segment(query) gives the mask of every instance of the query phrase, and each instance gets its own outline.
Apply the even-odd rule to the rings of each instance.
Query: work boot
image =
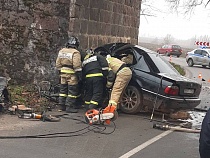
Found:
[[[66,113],[78,113],[78,109],[76,109],[72,106],[66,106]]]
[[[58,106],[58,111],[65,111],[66,110],[66,106],[64,105],[58,105],[59,107]]]

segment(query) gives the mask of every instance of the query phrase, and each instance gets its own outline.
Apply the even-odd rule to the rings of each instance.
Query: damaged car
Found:
[[[200,104],[201,101],[199,97],[201,90],[201,84],[193,80],[183,76],[166,60],[162,56],[155,52],[140,46],[127,43],[112,43],[97,47],[94,51],[100,54],[106,52],[112,56],[124,61],[128,65],[132,71],[132,78],[129,84],[123,94],[120,101],[119,105],[119,109],[126,113],[133,114],[142,111],[149,111],[154,110],[168,113],[175,112],[181,110],[188,110],[193,109]]]

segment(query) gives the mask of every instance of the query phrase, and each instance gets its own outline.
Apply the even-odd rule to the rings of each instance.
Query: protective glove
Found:
[[[107,81],[106,87],[109,89],[112,88],[113,84],[113,82],[111,82]]]

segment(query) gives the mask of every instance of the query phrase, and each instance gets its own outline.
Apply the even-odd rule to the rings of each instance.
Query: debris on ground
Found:
[[[172,119],[182,119],[183,120],[192,119],[188,111],[176,111],[178,112],[172,113],[168,116]]]
[[[32,108],[29,108],[24,105],[13,105],[11,108],[10,106],[8,110],[11,112],[14,112],[18,110],[25,111],[32,111]]]

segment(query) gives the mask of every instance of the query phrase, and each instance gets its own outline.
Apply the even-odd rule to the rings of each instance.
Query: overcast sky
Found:
[[[210,36],[210,3],[207,8],[202,7],[204,6],[199,6],[195,9],[194,13],[190,16],[185,17],[183,14],[170,13],[169,7],[167,3],[163,0],[149,0],[152,1],[152,5],[161,10],[161,12],[155,12],[156,16],[157,17],[151,17],[141,16],[140,19],[140,23],[139,36],[142,37],[164,37],[168,34],[171,34],[174,38],[179,39],[189,39],[196,36],[199,40],[200,35],[201,36],[207,35]]]

